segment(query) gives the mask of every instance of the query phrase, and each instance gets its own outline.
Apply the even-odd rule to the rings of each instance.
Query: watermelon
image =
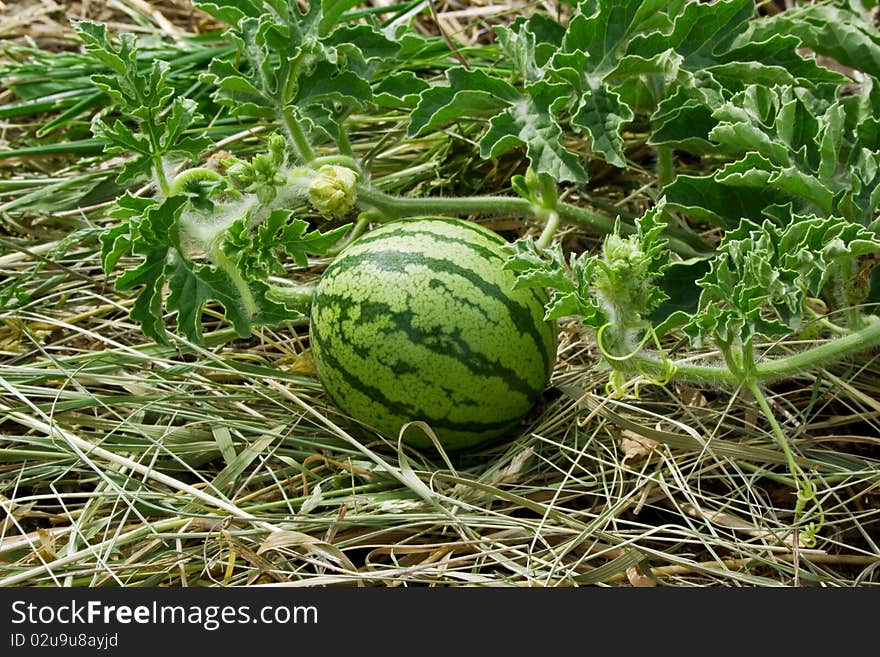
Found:
[[[421,420],[429,424],[445,450],[456,450],[477,445],[511,431],[515,425],[534,405],[546,387],[556,360],[556,324],[544,320],[546,294],[540,289],[514,289],[515,275],[504,268],[503,237],[472,222],[440,217],[421,217],[387,223],[371,231],[343,250],[322,276],[315,292],[310,318],[310,340],[318,378],[337,408],[395,441],[404,423]],[[421,448],[432,445],[429,436],[414,426],[404,433],[404,441]]]

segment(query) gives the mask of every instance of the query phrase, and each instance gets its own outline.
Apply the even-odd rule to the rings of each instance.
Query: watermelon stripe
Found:
[[[360,246],[387,239],[391,236],[405,237],[420,236],[459,248],[463,247],[473,251],[488,261],[500,260],[499,261],[507,260],[502,254],[491,248],[481,247],[471,242],[464,242],[459,238],[450,237],[431,229],[415,229],[412,225],[400,227],[396,230],[390,230],[374,231],[358,239],[356,244]],[[491,241],[493,248],[497,244],[506,244],[504,239],[496,235],[494,240],[492,235],[487,235],[486,230],[478,226],[468,224],[466,228]],[[539,288],[526,288],[537,304],[544,306],[548,300],[545,292]],[[454,221],[443,221],[456,227]],[[394,223],[405,224],[407,220]],[[418,223],[419,219],[412,222]],[[551,360],[550,367],[554,364]]]
[[[442,232],[436,223],[446,223],[457,232],[461,222],[457,223],[444,220],[427,222],[417,221],[399,221],[392,224],[385,224],[393,227],[388,230],[375,230],[358,239],[356,244],[368,244],[377,240],[386,239],[394,235],[400,235],[408,237],[412,235],[424,235],[428,237],[442,237],[451,243],[463,245],[475,244],[475,242],[462,241],[461,237],[456,238]],[[499,235],[488,233],[486,229],[473,224],[468,224],[465,228],[494,247],[505,244],[504,238]],[[420,223],[429,225],[425,228],[415,228]],[[500,257],[495,251],[489,253],[494,257]]]
[[[542,356],[545,372],[551,371],[555,357],[551,352],[551,346],[546,342],[537,328],[535,318],[530,309],[514,300],[497,285],[486,280],[478,274],[447,259],[431,257],[419,252],[404,252],[393,250],[375,250],[358,253],[350,253],[344,258],[334,263],[333,271],[327,273],[332,280],[359,268],[368,267],[374,270],[395,273],[406,273],[406,266],[419,265],[428,267],[431,271],[448,273],[463,278],[484,295],[497,301],[505,306],[517,330],[524,335],[529,335]]]
[[[312,349],[318,375],[333,403],[355,418],[394,439],[405,422],[420,420],[428,422],[446,449],[461,449],[507,433],[540,397],[555,364],[556,334],[554,323],[544,321],[546,294],[541,290],[515,288],[515,273],[504,269],[506,241],[499,235],[474,223],[451,218],[424,217],[383,224],[346,248],[324,272],[315,294],[310,321]],[[413,445],[430,448],[431,441],[419,432],[408,432],[404,440]]]
[[[453,244],[456,248],[465,248],[473,252],[481,258],[488,261],[503,260],[502,256],[490,246],[479,245],[473,242],[463,242],[459,239],[428,230],[409,230],[404,232],[398,230],[397,235],[404,238],[422,237],[421,242],[434,241],[448,246],[440,248],[444,249]],[[355,244],[359,247],[378,241],[385,241],[389,236],[397,234],[395,232],[383,233],[376,236],[368,235],[359,239]]]
[[[349,374],[341,361],[333,354],[332,343],[327,342],[316,324],[310,330],[313,334],[311,339],[319,344],[329,345],[321,350],[321,359],[334,370],[344,376],[347,385],[369,398],[379,401],[390,413],[399,417],[425,421],[433,428],[454,431],[472,432],[495,431],[510,426],[513,421],[485,422],[474,421],[464,422],[454,422],[442,417],[432,417],[423,412],[419,411],[409,404],[392,400],[378,387],[367,383]],[[346,405],[346,399],[336,399],[331,389],[330,394],[336,404],[344,409]]]
[[[393,339],[395,332],[404,333],[408,341],[439,356],[451,356],[460,361],[474,377],[497,377],[504,380],[506,386],[518,392],[528,399],[542,392],[543,385],[534,386],[520,376],[518,372],[488,358],[484,355],[473,350],[468,343],[462,338],[460,329],[455,329],[452,333],[444,334],[417,328],[414,324],[414,313],[410,311],[397,314],[389,304],[376,301],[364,301],[357,305],[360,311],[359,322],[367,323],[376,319],[390,320],[393,324],[392,328],[383,331],[383,338]],[[325,294],[322,302],[342,308],[351,303],[350,299],[340,295]],[[348,349],[356,350],[358,345],[352,340],[352,336],[347,336],[344,347]],[[395,371],[395,363],[379,363],[388,367]],[[349,375],[356,379],[355,374],[346,368],[341,368]],[[396,363],[402,363],[399,357]]]

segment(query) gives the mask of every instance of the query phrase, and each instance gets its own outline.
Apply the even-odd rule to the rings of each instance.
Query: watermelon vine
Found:
[[[233,50],[214,59],[203,79],[227,113],[272,128],[263,152],[248,160],[200,161],[210,141],[189,129],[201,118],[198,103],[175,92],[163,61],[143,70],[134,36],[111,37],[103,25],[83,21],[76,26],[85,49],[107,71],[91,78],[113,103],[115,122],[96,117],[91,127],[108,152],[128,155],[118,183],[152,182],[153,196],[124,195],[117,201],[117,224],[102,235],[104,269],[113,273],[124,254],[139,257],[139,264],[117,276],[118,289],[138,291],[131,314],[149,338],[166,341],[165,311],[176,313],[178,332],[200,341],[205,305],[218,302],[238,335],[247,338],[258,326],[310,321],[315,354],[328,391],[342,407],[389,435],[410,420],[428,420],[448,448],[465,446],[473,436],[458,426],[483,387],[496,407],[516,398],[512,381],[529,393],[493,420],[501,431],[536,401],[552,369],[536,355],[550,343],[546,327],[574,316],[591,333],[608,375],[608,394],[627,395],[677,379],[751,394],[784,451],[798,494],[797,513],[809,540],[821,527],[821,508],[764,393],[767,383],[831,364],[880,345],[880,322],[865,303],[872,291],[861,264],[880,250],[880,87],[874,59],[855,56],[858,51],[880,52],[854,2],[840,3],[848,41],[827,41],[810,17],[824,6],[810,5],[756,20],[753,0],[726,0],[714,3],[605,0],[579,2],[565,24],[538,13],[495,29],[498,67],[450,66],[439,79],[394,69],[394,54],[437,47],[399,22],[387,25],[349,13],[356,1],[310,0],[304,13],[293,0],[198,0],[195,5],[225,23]],[[373,185],[367,162],[356,157],[346,130],[347,116],[384,105],[408,111],[408,135],[418,137],[461,121],[483,126],[475,142],[480,157],[494,160],[517,150],[529,163],[512,177],[508,196],[394,197]],[[486,293],[440,276],[462,258],[485,287],[508,279],[507,300],[548,296],[528,325],[542,337],[517,345],[526,324],[507,326],[509,344],[525,364],[516,365],[504,350],[487,355],[473,346],[477,337],[443,315],[420,326],[393,304],[423,305],[401,279],[393,283],[406,299],[354,298],[333,286],[350,262],[384,234],[397,258],[358,266],[414,272],[430,262],[448,315],[481,314],[492,325]],[[587,189],[590,161],[627,167],[626,140],[635,133],[655,153],[660,194],[641,217],[621,216]],[[402,342],[390,356],[372,356],[361,330],[418,343],[421,353],[449,351],[476,367],[457,378],[470,379],[466,394],[435,381],[427,393],[418,386],[443,361],[407,363]],[[541,234],[501,245],[437,217],[480,218],[490,216],[526,218]],[[316,255],[335,259],[315,289],[282,281],[291,266],[305,267]],[[584,228],[604,238],[599,252],[566,250],[557,235],[566,224]],[[684,272],[696,302],[684,310],[668,311],[667,275]],[[810,329],[828,339],[804,350],[782,353],[779,341]],[[668,338],[676,334],[706,355],[698,362],[672,354]],[[707,174],[695,175],[676,167],[685,155],[716,163]],[[854,69],[852,77],[822,65],[815,53],[838,57]],[[406,404],[380,380],[398,377],[416,401]],[[462,231],[447,258],[438,240],[451,225]],[[392,225],[387,222],[426,216],[433,220]],[[840,93],[855,81],[859,94]],[[409,239],[421,230],[424,244]],[[477,259],[495,263],[484,271]]]

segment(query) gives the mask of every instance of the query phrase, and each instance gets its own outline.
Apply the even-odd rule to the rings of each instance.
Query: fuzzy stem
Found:
[[[657,165],[657,184],[660,189],[673,182],[675,178],[675,171],[673,155],[673,151],[671,147],[667,145],[661,145],[656,147]]]
[[[427,198],[398,197],[387,194],[362,183],[357,186],[358,202],[379,211],[386,221],[412,216],[428,215],[463,216],[473,214],[496,215],[509,215],[523,217],[534,216],[532,203],[526,199],[506,196],[431,197]],[[557,208],[559,219],[563,223],[581,226],[600,234],[614,233],[615,221],[609,217],[560,201]],[[685,258],[705,256],[711,253],[710,247],[699,249],[689,243],[695,236],[686,237],[681,231],[667,230],[666,235],[671,249]],[[634,233],[636,229],[631,225],[621,222],[620,231],[624,234]]]
[[[341,119],[339,119],[339,131],[336,143],[338,149],[341,154],[354,160],[354,152],[346,130]]]
[[[161,195],[166,198],[170,196],[170,188],[164,169],[164,164],[161,157],[153,157],[153,168]]]
[[[284,108],[280,108],[278,112],[282,120],[300,161],[306,164],[310,164],[315,158],[315,153],[305,134],[294,117],[290,109]]]
[[[758,384],[752,379],[745,384],[754,397],[770,425],[774,435],[782,450],[797,491],[797,500],[794,511],[794,521],[793,525],[796,537],[801,521],[801,516],[807,501],[813,501],[819,510],[819,524],[811,523],[806,529],[806,536],[808,543],[812,543],[816,532],[823,523],[823,513],[817,498],[815,487],[797,463],[784,433]]]
[[[173,196],[182,192],[187,185],[194,182],[209,181],[222,181],[223,177],[216,171],[203,167],[197,167],[185,170],[175,177],[168,187],[168,195]]]
[[[213,245],[207,250],[207,254],[211,261],[227,275],[235,286],[239,294],[241,302],[248,317],[254,317],[257,313],[257,305],[249,286],[238,270],[222,250],[219,244]]]
[[[820,345],[782,358],[760,362],[755,365],[750,377],[757,382],[768,382],[781,379],[833,363],[864,350],[880,345],[880,318],[868,317],[864,329],[830,340]],[[692,382],[728,386],[735,386],[743,383],[742,378],[727,366],[697,365],[689,363],[672,363],[675,367],[675,378]],[[663,374],[668,365],[656,357],[643,352],[633,356],[629,362],[647,372]]]
[[[371,221],[375,221],[377,217],[373,213],[365,212],[359,216],[355,225],[343,239],[327,251],[327,255],[336,256],[345,248],[357,239],[366,229]]]
[[[795,459],[784,433],[758,384],[754,381],[746,381],[746,387],[754,397],[770,425],[774,435],[785,456],[791,475],[800,488],[799,483],[802,473],[798,465],[796,464]]]
[[[325,164],[338,165],[347,167],[356,171],[360,169],[360,165],[351,157],[347,155],[329,155],[325,156],[320,156],[315,158],[311,161],[310,166],[317,168]]]
[[[549,246],[560,222],[559,214],[555,211],[550,211],[546,213],[546,224],[540,236],[535,244],[539,250],[543,250]]]
[[[281,303],[290,309],[298,311],[307,316],[309,314],[314,296],[316,284],[276,285],[270,283],[267,296],[274,301]]]
[[[853,285],[858,269],[855,258],[851,256],[845,256],[840,258],[832,265],[833,269],[831,281],[834,299],[839,309],[843,309],[847,325],[852,330],[859,330],[864,324],[862,312],[856,306],[860,300],[854,298]]]

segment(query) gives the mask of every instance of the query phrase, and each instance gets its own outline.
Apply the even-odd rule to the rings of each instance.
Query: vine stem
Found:
[[[257,314],[257,305],[249,286],[237,269],[222,250],[219,244],[208,249],[208,256],[231,280],[239,294],[241,302],[247,315],[251,318]]]
[[[785,378],[838,361],[848,356],[880,345],[880,318],[869,317],[864,328],[842,337],[835,338],[822,344],[779,359],[767,360],[757,363],[754,367],[751,377],[755,382],[768,382]],[[675,370],[674,377],[682,380],[713,385],[736,386],[742,384],[742,378],[725,365],[702,365],[690,363],[673,363]],[[669,364],[656,357],[641,352],[628,361],[650,373],[662,373],[668,370]]]
[[[523,217],[534,217],[533,205],[527,199],[509,196],[429,197],[425,198],[392,196],[362,183],[357,186],[358,204],[369,206],[381,213],[386,221],[408,217],[426,215],[465,216],[474,214],[485,215],[509,215]],[[580,226],[601,234],[614,233],[615,219],[561,201],[557,208],[559,222]],[[689,242],[694,240],[683,235],[683,231],[666,230],[670,248],[684,258],[709,256],[712,251],[708,246],[701,250]],[[625,234],[635,233],[635,226],[621,222],[620,231]]]
[[[753,380],[745,381],[745,387],[751,392],[758,404],[771,427],[773,434],[782,450],[788,464],[790,472],[798,488],[800,488],[800,479],[803,474],[797,465],[787,439],[784,433],[758,384]]]
[[[675,178],[675,168],[672,148],[667,145],[661,145],[656,147],[657,163],[657,184],[660,189],[673,182]]]
[[[197,182],[210,181],[220,182],[224,178],[216,171],[203,167],[194,167],[196,168],[186,169],[175,177],[168,186],[168,195],[173,196],[182,192],[189,184]]]
[[[282,303],[287,307],[298,311],[306,317],[309,313],[313,301],[316,284],[298,284],[296,285],[284,284],[285,285],[269,283],[268,297],[275,301]]]
[[[808,501],[812,501],[818,509],[820,527],[823,523],[823,514],[821,506],[816,496],[816,488],[797,464],[786,437],[784,433],[758,384],[754,380],[750,380],[745,383],[747,388],[751,392],[769,423],[776,439],[782,450],[797,491],[797,500],[794,511],[793,534],[795,539],[793,543],[796,558],[799,541],[798,536],[803,509]],[[811,523],[806,532],[808,544],[813,544],[815,533],[819,530],[815,523]]]
[[[364,212],[358,217],[357,221],[351,230],[342,240],[327,251],[327,255],[336,256],[365,232],[370,222],[377,219],[374,213],[368,212]]]
[[[279,110],[278,114],[281,116],[285,128],[292,142],[300,161],[306,164],[310,164],[315,158],[315,153],[310,143],[290,109],[285,108]]]
[[[162,197],[166,198],[170,196],[169,189],[169,183],[165,172],[163,159],[159,156],[153,156],[153,168],[158,186]]]
[[[546,213],[546,221],[544,229],[535,244],[537,248],[543,251],[545,249],[549,246],[560,222],[559,214],[555,211],[550,211]]]

